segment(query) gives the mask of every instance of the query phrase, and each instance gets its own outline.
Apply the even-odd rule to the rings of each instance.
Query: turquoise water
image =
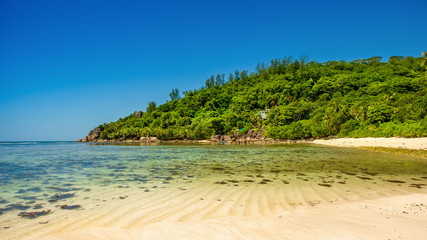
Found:
[[[65,203],[82,195],[86,196],[99,187],[130,188],[146,191],[150,188],[157,187],[167,188],[177,183],[203,182],[233,187],[245,184],[275,184],[303,186],[305,184],[311,184],[320,188],[330,188],[354,184],[376,184],[391,185],[397,188],[414,189],[425,188],[427,183],[427,162],[415,158],[372,152],[363,150],[298,144],[290,145],[179,145],[132,145],[114,144],[108,145],[65,142],[1,142],[0,147],[0,215],[10,212],[26,212],[37,211],[58,202]]]

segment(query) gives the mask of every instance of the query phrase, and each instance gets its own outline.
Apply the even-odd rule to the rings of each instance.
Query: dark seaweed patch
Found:
[[[341,172],[348,175],[352,175],[353,176],[357,174],[355,173],[345,172]]]
[[[375,176],[379,173],[370,172],[364,171],[363,173],[367,175],[374,176]]]
[[[130,181],[140,182],[144,182],[143,183],[150,181],[144,177],[139,177],[141,178],[135,178]]]
[[[267,179],[262,179],[261,183],[260,181],[259,184],[267,184],[269,182],[273,182],[271,180]]]
[[[65,199],[69,198],[74,197],[75,194],[74,193],[71,193],[67,194],[56,194],[51,197],[48,201],[51,202],[56,202],[56,201]]]
[[[62,209],[69,210],[77,209],[81,207],[81,205],[63,205],[59,207]]]
[[[420,189],[424,186],[427,186],[426,184],[410,184],[410,187],[412,187]]]
[[[70,188],[54,187],[47,187],[48,189],[52,189],[59,192],[63,192],[78,191],[83,189],[81,188]]]
[[[397,180],[396,180],[390,179],[392,180],[383,180],[385,181],[393,183],[407,183],[405,181]]]
[[[15,196],[18,198],[25,200],[40,200],[38,197],[34,196]]]
[[[218,167],[214,167],[210,169],[218,171],[224,171],[225,169],[226,168]]]
[[[42,190],[42,189],[38,187],[33,187],[35,188],[21,189],[16,192],[18,194],[30,192],[41,192]]]
[[[215,184],[227,184],[227,182],[225,181],[218,181],[220,182],[215,182]]]
[[[12,209],[21,210],[26,210],[30,208],[31,208],[31,206],[19,204],[19,203],[17,204],[10,204],[6,206],[5,210],[14,210]]]
[[[363,176],[356,176],[359,178],[363,180],[374,180],[372,178]]]
[[[39,209],[43,208],[43,205],[42,204],[37,204],[33,206],[33,209],[37,210],[35,209]]]
[[[20,216],[24,218],[34,219],[35,218],[45,215],[49,214],[51,212],[50,208],[49,210],[45,211],[47,210],[40,211],[30,212],[22,212],[17,215]]]

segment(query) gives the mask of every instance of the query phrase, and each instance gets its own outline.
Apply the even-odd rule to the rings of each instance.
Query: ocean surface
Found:
[[[114,199],[126,200],[128,192],[143,199],[145,193],[154,193],[159,190],[177,189],[184,190],[197,183],[215,188],[226,187],[232,191],[238,188],[253,187],[262,192],[263,187],[274,186],[282,192],[282,198],[290,201],[287,192],[295,194],[296,189],[308,189],[322,193],[329,191],[337,196],[343,197],[368,193],[372,196],[393,192],[404,193],[427,189],[427,162],[415,158],[356,149],[329,147],[305,144],[271,145],[190,145],[182,144],[166,145],[120,144],[99,144],[64,142],[0,142],[0,232],[18,226],[19,221],[31,221],[45,214],[52,216],[63,211],[62,216],[72,217],[75,211],[83,211],[96,201],[110,201]]]

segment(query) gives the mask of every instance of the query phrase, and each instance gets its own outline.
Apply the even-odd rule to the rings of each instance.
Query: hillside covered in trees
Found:
[[[108,140],[127,139],[136,139],[149,136],[164,140],[179,139],[206,139],[219,134],[245,134],[247,130],[265,128],[264,136],[276,139],[320,138],[333,135],[353,137],[390,137],[394,136],[413,137],[427,137],[427,118],[426,58],[404,57],[395,56],[385,61],[380,57],[351,61],[332,61],[320,63],[303,59],[295,60],[289,57],[282,59],[273,59],[269,65],[258,64],[256,72],[236,71],[228,76],[221,74],[210,77],[200,89],[184,91],[181,99],[178,89],[173,89],[170,95],[171,100],[159,106],[155,102],[150,102],[145,112],[133,113],[115,122],[100,125],[99,138]],[[261,118],[259,111],[270,109],[266,119]]]

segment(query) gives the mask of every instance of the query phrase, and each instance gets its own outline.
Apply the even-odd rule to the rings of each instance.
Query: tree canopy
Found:
[[[258,64],[255,72],[250,73],[246,70],[230,73],[227,81],[224,74],[212,75],[200,89],[186,91],[181,99],[178,89],[172,89],[170,96],[171,100],[158,106],[152,101],[141,118],[137,118],[132,114],[117,121],[99,126],[102,130],[100,135],[101,139],[128,139],[151,136],[166,140],[175,139],[205,139],[217,134],[230,134],[236,129],[258,129],[265,125],[267,138],[284,139],[317,138],[333,135],[353,137],[390,137],[394,136],[413,137],[427,136],[427,98],[425,58],[392,56],[386,62],[379,57],[349,61],[330,61],[323,63],[308,61],[306,57],[298,60],[288,57],[273,60],[268,64]],[[261,119],[259,111],[270,109],[266,120]]]

